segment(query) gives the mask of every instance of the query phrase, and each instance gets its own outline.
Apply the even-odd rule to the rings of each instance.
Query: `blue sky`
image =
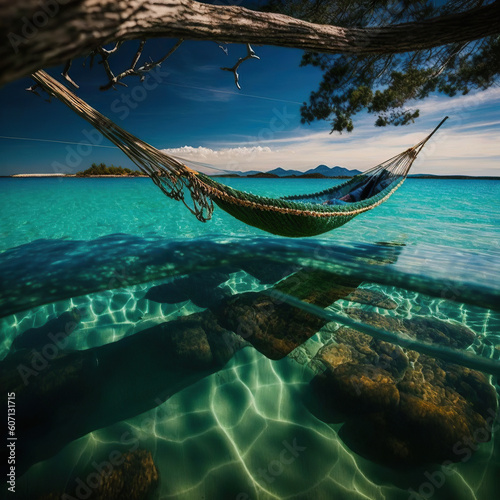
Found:
[[[324,164],[364,170],[392,156],[419,141],[447,114],[451,118],[415,163],[413,173],[500,175],[500,87],[495,87],[479,94],[450,98],[434,96],[415,105],[421,109],[421,118],[408,127],[374,128],[375,116],[361,114],[356,117],[354,133],[330,134],[329,122],[300,125],[300,105],[317,86],[321,76],[319,70],[309,67],[299,67],[302,51],[272,47],[253,47],[261,59],[247,61],[239,68],[241,91],[236,88],[232,74],[221,70],[220,66],[231,66],[247,52],[244,45],[228,45],[228,56],[215,43],[187,41],[145,83],[134,77],[125,81],[129,86],[103,92],[98,87],[106,81],[102,65],[82,66],[83,59],[74,61],[71,75],[80,85],[77,94],[127,130],[158,148],[192,160],[206,162],[227,170],[267,170],[277,167],[305,170]],[[21,173],[74,173],[89,167],[94,161],[131,167],[132,161],[105,139],[97,146],[85,146],[92,138],[92,127],[55,99],[50,103],[23,90],[33,82],[26,78],[0,88],[0,108],[2,112],[0,123],[0,176]],[[173,40],[151,40],[146,45],[142,58],[159,58],[173,46]],[[111,62],[113,69],[125,68],[139,42],[128,42]],[[56,77],[61,68],[53,68],[48,71]],[[19,140],[11,137],[41,140]]]

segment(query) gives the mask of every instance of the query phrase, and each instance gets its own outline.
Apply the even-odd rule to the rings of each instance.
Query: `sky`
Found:
[[[159,149],[186,159],[210,164],[217,168],[230,171],[267,170],[280,167],[304,171],[322,164],[365,170],[401,152],[424,138],[447,114],[450,118],[426,147],[415,163],[411,173],[451,175],[500,175],[500,90],[498,86],[476,94],[451,98],[436,95],[414,104],[422,113],[415,123],[405,127],[374,127],[376,116],[363,113],[355,116],[353,133],[330,134],[330,124],[324,121],[306,125],[300,124],[300,106],[318,86],[322,73],[316,68],[299,66],[302,54],[300,50],[255,45],[254,50],[260,58],[244,62],[239,68],[241,91],[236,88],[232,73],[219,69],[233,64],[247,52],[244,45],[227,45],[228,55],[214,42],[185,41],[180,48],[142,83],[135,77],[123,81],[129,86],[105,91],[98,90],[106,81],[103,65],[95,64],[91,69],[83,58],[75,60],[70,75],[81,86],[75,92],[91,105],[130,132]],[[0,88],[0,175],[27,173],[75,173],[87,168],[94,162],[133,167],[132,162],[106,139],[97,139],[91,125],[56,100],[49,102],[24,90],[34,83],[30,78],[24,78]],[[173,46],[175,40],[148,40],[141,61],[159,58]],[[124,44],[115,58],[109,60],[115,72],[126,68],[139,44],[134,41]],[[61,67],[47,69],[60,80]]]

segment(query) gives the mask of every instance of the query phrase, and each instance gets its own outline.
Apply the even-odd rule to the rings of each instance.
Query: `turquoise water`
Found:
[[[211,234],[236,235],[265,235],[262,231],[245,225],[216,209],[212,220],[204,224],[195,220],[182,204],[167,199],[149,179],[0,179],[0,192],[2,211],[0,250],[32,241],[37,238],[90,239],[117,232],[139,235],[152,234],[169,238],[194,238]],[[359,216],[348,224],[321,237],[335,241],[401,241],[409,245],[422,243],[474,250],[480,252],[498,251],[499,247],[498,233],[500,222],[500,181],[428,180],[408,179],[389,201],[373,211]],[[269,196],[278,196],[319,191],[340,181],[284,179],[224,179],[227,184],[240,189]]]
[[[16,390],[19,431],[17,489],[19,498],[37,499],[50,492],[53,498],[97,498],[100,464],[111,463],[114,454],[128,455],[142,449],[151,454],[160,480],[149,492],[139,486],[155,482],[139,462],[127,472],[135,498],[196,499],[389,499],[424,498],[487,499],[496,497],[500,462],[499,434],[454,453],[451,466],[443,456],[396,465],[383,456],[391,435],[379,442],[363,430],[379,429],[376,417],[339,417],[342,403],[314,389],[324,369],[318,356],[325,347],[342,344],[342,325],[353,321],[372,336],[394,333],[393,344],[422,353],[430,344],[435,358],[484,371],[485,381],[477,398],[467,391],[470,408],[497,411],[485,387],[497,394],[500,352],[500,250],[500,181],[408,180],[388,202],[319,239],[295,240],[275,237],[236,221],[217,208],[212,221],[202,225],[180,204],[166,198],[148,179],[0,179],[0,277],[0,347],[2,391]],[[337,283],[350,286],[324,309],[330,317],[280,359],[274,354],[283,344],[256,343],[240,323],[221,349],[215,337],[209,337],[209,358],[199,330],[212,313],[226,331],[232,308],[220,309],[220,303],[274,290],[283,277],[314,277],[312,292],[319,299]],[[319,191],[332,184],[329,180],[226,179],[231,186],[269,196]],[[245,305],[235,316],[250,310],[251,321],[285,337],[300,335],[305,324],[291,322],[294,313],[278,300],[270,310]],[[421,441],[429,448],[447,433],[444,414],[422,429]],[[123,498],[123,484],[113,475],[121,466],[111,466],[109,489],[100,498]],[[426,392],[446,369],[421,370]],[[13,342],[34,327],[41,340],[31,337],[23,350]],[[461,404],[459,394],[440,386],[433,398],[447,393],[456,408]],[[457,344],[462,326],[475,334],[469,346]],[[80,317],[53,323],[44,331],[45,324],[78,308]],[[54,348],[44,335],[49,331],[65,336]],[[476,387],[477,375],[463,375],[462,387]],[[372,297],[367,302],[350,294],[351,287]],[[459,431],[449,438],[462,445],[466,437]],[[442,345],[446,324],[455,329]],[[311,285],[304,279],[292,295]],[[363,439],[372,450],[363,450]]]

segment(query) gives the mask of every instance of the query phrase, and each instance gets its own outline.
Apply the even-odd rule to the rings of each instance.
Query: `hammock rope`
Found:
[[[120,127],[71,92],[63,85],[42,70],[31,75],[50,95],[54,96],[87,121],[126,154],[143,173],[147,174],[165,195],[184,204],[200,221],[205,222],[212,217],[214,203],[231,215],[245,223],[275,234],[294,237],[318,235],[343,225],[357,215],[372,209],[384,202],[403,184],[414,161],[427,142],[448,117],[444,118],[426,138],[407,150],[335,187],[317,193],[275,198],[263,197],[229,187],[202,173],[190,168],[179,159],[158,150]],[[353,198],[352,202],[343,204],[340,198]]]

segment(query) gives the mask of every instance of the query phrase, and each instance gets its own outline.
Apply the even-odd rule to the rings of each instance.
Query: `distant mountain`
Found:
[[[329,167],[325,165],[319,165],[318,167],[309,170],[304,173],[307,174],[321,174],[326,177],[335,177],[354,176],[362,173],[360,171],[355,169],[351,170],[341,167],[337,166],[333,167]]]
[[[260,173],[260,171],[256,170],[253,170],[249,171],[235,171],[234,174],[238,175],[243,177]]]
[[[249,171],[227,171],[227,173],[220,173],[208,174],[209,176],[214,177],[245,177],[254,175],[259,173],[261,172],[256,170],[253,170]]]
[[[279,167],[265,172],[253,170],[251,171],[234,171],[228,176],[235,177],[239,176],[242,177],[276,178],[294,177],[317,178],[350,177],[361,174],[361,171],[354,169],[352,170],[337,166],[333,167],[329,167],[325,165],[320,165],[314,169],[310,169],[305,172],[297,170],[289,170]],[[227,176],[224,174],[218,174],[212,176],[220,177]]]
[[[267,172],[265,173],[272,174],[273,174],[279,177],[282,177],[294,175],[299,176],[303,175],[304,172],[303,172],[296,170],[286,170],[280,167],[274,169]]]
[[[281,178],[277,175],[269,172],[257,172],[259,173],[249,175],[245,177],[252,178]]]
[[[410,178],[418,178],[423,177],[427,178],[434,177],[439,177],[438,175],[434,174],[412,174],[407,176]]]

